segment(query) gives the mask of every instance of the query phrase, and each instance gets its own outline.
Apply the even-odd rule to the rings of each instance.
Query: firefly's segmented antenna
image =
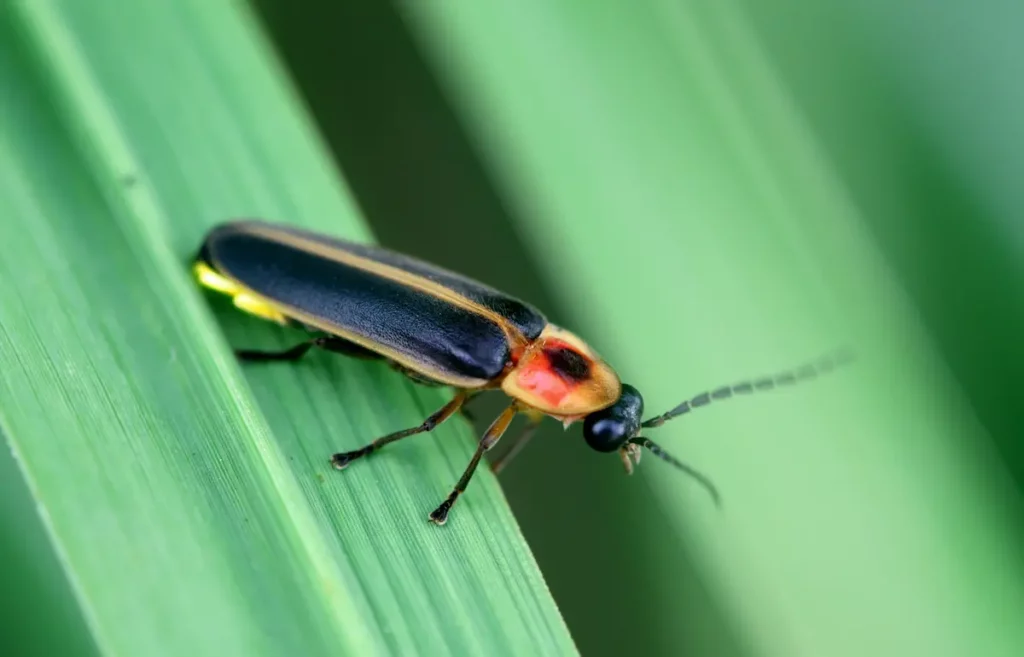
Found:
[[[853,361],[855,356],[852,351],[844,349],[802,366],[775,375],[720,388],[700,394],[680,404],[666,413],[642,422],[641,427],[646,428],[658,427],[667,422],[696,408],[704,406],[713,401],[728,399],[734,395],[742,395],[773,390],[777,387],[787,386],[812,379],[818,376],[830,373],[834,370]]]
[[[629,440],[628,442],[647,449],[656,456],[669,463],[687,474],[703,486],[711,496],[716,507],[721,507],[720,495],[716,487],[708,477],[692,467],[680,461],[668,453],[660,446],[644,436],[639,436]]]

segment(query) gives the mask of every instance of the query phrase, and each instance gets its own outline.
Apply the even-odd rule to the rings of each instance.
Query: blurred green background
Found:
[[[259,21],[301,95],[377,242],[471,275],[529,301],[588,340],[645,394],[651,414],[707,389],[790,367],[847,343],[862,356],[855,367],[790,392],[717,405],[659,431],[655,439],[713,478],[726,503],[717,513],[699,488],[649,456],[633,477],[625,477],[617,458],[588,451],[578,432],[549,421],[501,478],[502,487],[581,654],[749,656],[963,655],[999,657],[1024,654],[1024,530],[1020,490],[1024,479],[1024,345],[1024,122],[1024,4],[1006,1],[924,3],[746,0],[598,4],[576,1],[385,3],[252,1]],[[32,495],[14,485],[1,510],[7,530],[0,557],[34,595],[5,609],[9,646],[32,641],[37,654],[55,654],[89,642],[42,533],[31,521]],[[496,397],[473,406],[481,426],[503,404]],[[16,464],[0,459],[3,480],[16,480]]]

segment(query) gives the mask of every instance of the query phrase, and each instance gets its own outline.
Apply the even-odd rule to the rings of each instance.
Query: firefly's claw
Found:
[[[451,506],[449,502],[445,501],[436,509],[430,513],[429,518],[430,521],[439,526],[443,526],[446,522]]]
[[[332,456],[330,460],[332,466],[339,471],[346,468],[357,458],[363,454],[356,452],[346,452],[344,453],[337,453]]]

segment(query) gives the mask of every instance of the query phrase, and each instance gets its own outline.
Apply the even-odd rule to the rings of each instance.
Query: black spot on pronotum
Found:
[[[582,381],[590,377],[590,364],[586,358],[574,350],[562,347],[545,348],[545,354],[549,360],[552,369],[563,378],[572,381]]]

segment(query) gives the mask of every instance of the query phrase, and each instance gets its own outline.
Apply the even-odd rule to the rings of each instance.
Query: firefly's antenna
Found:
[[[704,406],[711,402],[730,398],[734,395],[742,395],[773,390],[777,387],[787,386],[812,379],[830,373],[841,366],[851,363],[856,358],[850,349],[843,349],[794,369],[770,376],[729,386],[723,386],[711,391],[702,393],[682,403],[665,413],[642,422],[641,427],[648,428],[658,427],[667,422],[696,408]],[[647,447],[657,454],[650,444]],[[661,457],[669,460],[662,451]]]
[[[708,492],[712,498],[716,507],[721,507],[720,495],[716,487],[707,477],[697,470],[690,466],[678,460],[665,451],[657,444],[642,435],[629,440],[628,442],[645,448],[661,459],[673,465],[687,474],[703,486]]]

